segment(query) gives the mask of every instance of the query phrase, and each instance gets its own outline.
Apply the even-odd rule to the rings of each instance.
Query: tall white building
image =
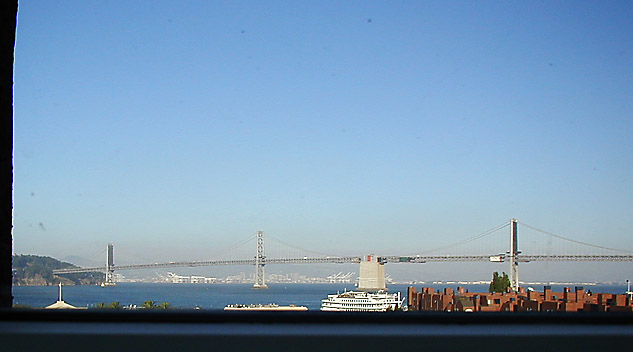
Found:
[[[373,291],[386,290],[384,264],[379,262],[377,256],[371,255],[367,255],[360,264],[360,272],[358,289],[364,291]]]

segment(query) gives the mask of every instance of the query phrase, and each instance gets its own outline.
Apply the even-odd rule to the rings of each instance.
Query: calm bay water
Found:
[[[275,303],[281,305],[288,305],[292,304],[306,306],[311,310],[320,308],[320,301],[329,294],[354,288],[354,284],[270,284],[269,289],[261,290],[255,290],[251,288],[252,284],[160,284],[138,283],[120,283],[113,287],[85,286],[63,286],[63,300],[75,306],[90,306],[102,302],[107,303],[117,301],[122,305],[142,305],[144,301],[168,302],[175,308],[190,308],[199,307],[203,309],[222,309],[229,304],[262,304]],[[33,307],[43,307],[55,302],[57,298],[58,286],[24,286],[13,288],[14,302]]]
[[[63,291],[64,301],[76,306],[90,307],[101,302],[108,303],[118,301],[122,305],[135,305],[140,306],[145,300],[152,300],[158,302],[168,302],[175,308],[183,308],[222,309],[229,304],[262,304],[275,303],[281,305],[288,305],[292,304],[306,306],[311,310],[318,310],[322,299],[338,291],[355,289],[353,284],[270,284],[270,288],[266,290],[253,290],[250,284],[160,284],[138,283],[119,283],[115,287],[83,286],[64,286]],[[13,288],[14,303],[34,307],[44,307],[57,301],[58,286],[22,286]],[[615,286],[598,285],[584,287],[595,293],[601,292],[608,293],[623,293],[626,289],[624,285]],[[400,292],[405,298],[408,285],[389,285],[389,292]],[[464,285],[472,292],[487,292],[487,285]],[[453,285],[424,285],[440,289],[444,287],[457,288]],[[562,286],[552,285],[552,289],[557,292],[562,292]],[[535,290],[542,291],[543,287],[535,286]],[[415,285],[416,289],[420,289],[422,285]]]

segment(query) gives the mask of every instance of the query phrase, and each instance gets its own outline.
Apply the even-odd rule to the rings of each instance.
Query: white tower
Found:
[[[358,289],[364,291],[373,291],[386,290],[385,275],[384,264],[379,261],[377,256],[371,255],[367,255],[360,264],[359,284]]]

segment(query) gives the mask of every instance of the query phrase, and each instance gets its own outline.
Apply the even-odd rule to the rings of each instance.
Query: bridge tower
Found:
[[[257,247],[255,261],[256,270],[255,273],[255,282],[252,289],[267,289],[268,287],[265,283],[264,271],[265,261],[266,258],[264,254],[264,231],[257,231]]]
[[[114,277],[114,272],[113,249],[113,244],[109,243],[107,246],[105,274],[105,279],[102,285],[103,286],[115,286]]]
[[[521,253],[518,249],[518,241],[517,220],[513,218],[510,221],[510,229],[511,227],[510,236],[511,234],[510,243],[510,249],[508,257],[510,262],[510,286],[513,292],[518,292],[519,288],[519,274],[518,265],[519,265],[517,256]]]

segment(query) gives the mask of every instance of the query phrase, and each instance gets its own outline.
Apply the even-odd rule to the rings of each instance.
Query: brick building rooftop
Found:
[[[424,287],[420,293],[413,287],[409,287],[407,294],[408,309],[412,311],[441,311],[472,312],[500,312],[504,311],[511,312],[547,312],[551,311],[574,312],[580,311],[591,312],[633,312],[633,300],[630,294],[617,294],[601,293],[593,294],[582,287],[575,287],[573,292],[568,288],[564,288],[563,292],[552,292],[551,286],[544,286],[543,293],[521,287],[518,292],[491,293],[487,292],[483,293],[469,292],[463,287],[458,287],[456,292],[450,288],[446,288],[441,292],[436,292],[434,288]]]

